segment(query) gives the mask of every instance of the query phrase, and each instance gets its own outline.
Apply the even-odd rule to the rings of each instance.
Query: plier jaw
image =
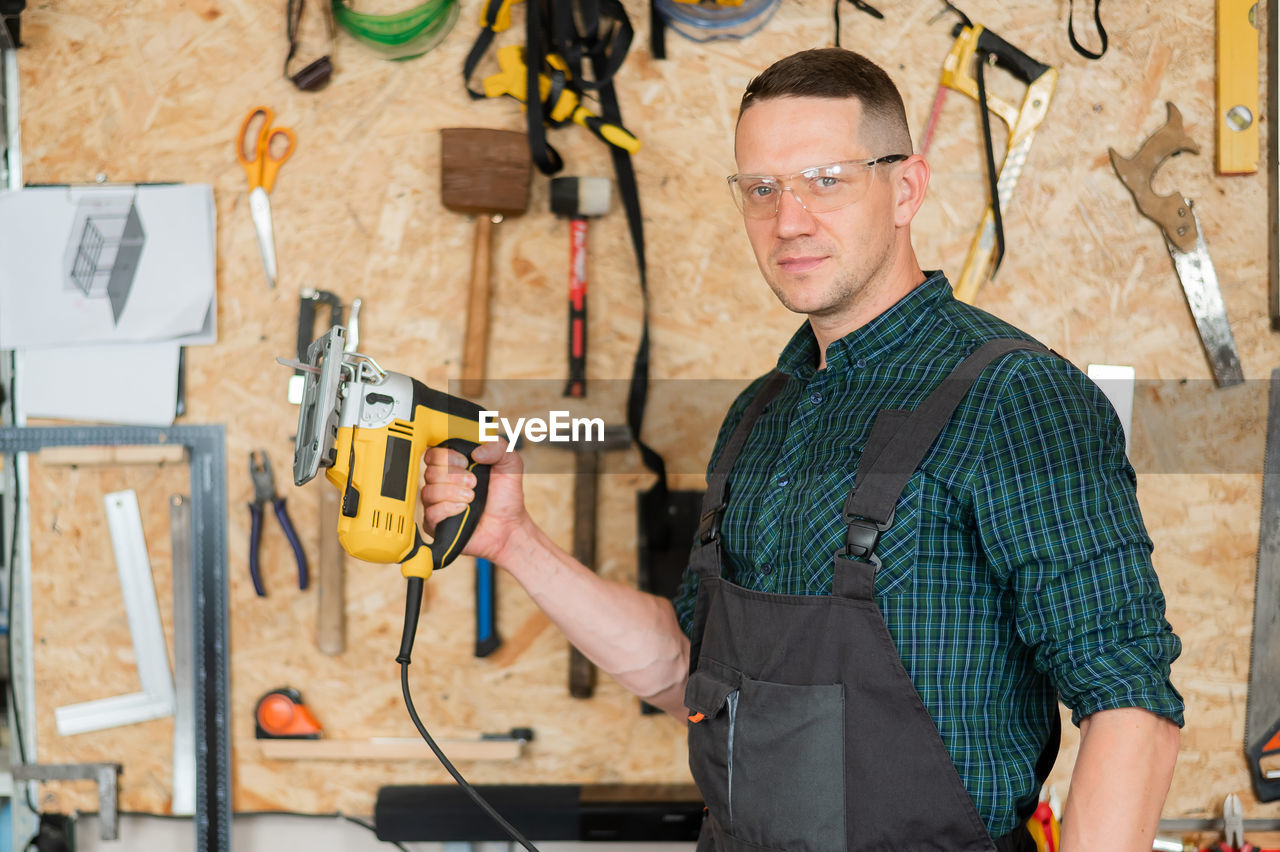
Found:
[[[1211,844],[1204,852],[1259,852],[1256,847],[1244,841],[1244,825],[1242,804],[1238,795],[1233,793],[1225,797],[1223,807],[1223,841]]]
[[[294,554],[298,569],[299,589],[305,590],[309,583],[308,565],[305,554],[285,507],[285,499],[277,495],[272,468],[266,450],[250,451],[249,468],[254,487],[254,500],[249,506],[251,517],[251,527],[249,549],[249,559],[251,579],[258,596],[265,597],[266,593],[262,583],[258,557],[262,530],[265,504],[270,503]]]
[[[1224,838],[1227,845],[1233,849],[1243,850],[1245,846],[1242,804],[1238,795],[1233,793],[1226,796],[1224,803]]]

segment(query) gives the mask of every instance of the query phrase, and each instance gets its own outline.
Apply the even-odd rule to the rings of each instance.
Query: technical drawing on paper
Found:
[[[118,324],[131,290],[145,242],[145,233],[136,206],[136,193],[124,194],[87,195],[78,201],[71,231],[64,256],[64,272],[69,283],[90,298],[105,298],[109,300],[114,321]]]

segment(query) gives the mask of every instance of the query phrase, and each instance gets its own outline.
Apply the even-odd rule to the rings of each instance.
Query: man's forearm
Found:
[[[553,542],[534,524],[526,524],[511,536],[496,563],[511,573],[538,605],[585,656],[629,690],[680,719],[684,718],[683,696],[689,656],[689,641],[680,629],[671,601],[597,576]]]
[[[1098,712],[1080,722],[1081,741],[1063,817],[1062,852],[1129,852],[1151,848],[1172,776],[1181,737],[1177,725],[1167,719],[1138,708],[1123,708]]]

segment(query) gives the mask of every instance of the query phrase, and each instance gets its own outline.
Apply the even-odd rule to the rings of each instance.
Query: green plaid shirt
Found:
[[[1012,830],[1039,793],[1033,769],[1056,709],[1055,692],[1078,719],[1101,710],[1137,706],[1182,723],[1183,701],[1168,679],[1182,645],[1164,618],[1164,598],[1150,560],[1152,547],[1135,496],[1135,474],[1125,455],[1122,427],[1102,392],[1082,373],[1052,354],[1018,351],[988,367],[960,405],[898,500],[895,524],[880,538],[876,598],[910,678],[938,728],[981,817],[994,837]],[[817,344],[807,323],[794,335],[777,362],[791,379],[757,422],[731,474],[728,506],[722,525],[726,577],[748,589],[781,594],[830,594],[834,552],[844,541],[841,508],[877,410],[915,408],[964,357],[988,339],[1028,336],[1003,321],[954,299],[947,279],[935,271],[927,281],[875,320],[829,346],[826,370],[817,371]],[[710,468],[762,380],[758,379],[734,402],[723,424]],[[683,630],[690,631],[698,579],[689,572],[674,602]]]

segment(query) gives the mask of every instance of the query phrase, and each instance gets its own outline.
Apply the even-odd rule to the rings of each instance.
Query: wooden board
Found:
[[[162,1],[114,8],[73,0],[33,6],[23,15],[22,122],[25,179],[32,182],[180,180],[213,184],[218,218],[219,344],[189,350],[188,423],[227,423],[235,808],[369,814],[379,784],[446,781],[445,771],[429,763],[320,764],[262,760],[253,740],[252,707],[266,689],[295,685],[333,738],[414,735],[400,698],[395,662],[404,585],[396,569],[347,561],[347,651],[334,658],[314,646],[315,592],[297,590],[288,546],[270,518],[262,542],[267,599],[255,597],[247,573],[248,450],[268,446],[283,484],[296,421],[275,356],[293,355],[298,289],[309,285],[364,299],[360,347],[385,365],[447,390],[458,375],[473,223],[441,205],[439,129],[452,126],[522,130],[525,117],[514,100],[471,102],[459,76],[482,3],[464,0],[457,29],[427,57],[390,64],[340,35],[330,87],[303,95],[281,77],[285,25],[279,4]],[[966,14],[1061,73],[1056,95],[1004,218],[1008,249],[999,277],[980,291],[977,304],[1032,332],[1076,363],[1133,364],[1141,381],[1188,379],[1204,404],[1184,411],[1179,434],[1211,447],[1226,435],[1239,452],[1207,467],[1143,444],[1170,407],[1135,411],[1139,488],[1174,626],[1186,644],[1173,675],[1189,706],[1167,817],[1216,815],[1226,792],[1243,794],[1247,817],[1280,816],[1280,806],[1253,802],[1241,754],[1263,434],[1249,406],[1280,355],[1267,321],[1265,174],[1225,179],[1214,174],[1214,0],[1103,5],[1112,48],[1100,63],[1077,56],[1066,43],[1066,3],[970,1]],[[679,485],[697,484],[724,406],[747,380],[765,371],[798,323],[762,284],[722,178],[734,170],[732,133],[742,87],[773,58],[833,41],[830,0],[787,0],[767,27],[745,41],[699,45],[669,34],[666,62],[647,54],[647,3],[625,0],[638,35],[617,82],[625,123],[645,145],[636,158],[649,242],[654,392],[647,437],[666,457]],[[499,626],[509,646],[490,659],[472,658],[472,565],[465,559],[431,579],[410,678],[426,724],[463,735],[529,725],[537,734],[518,761],[474,763],[473,782],[688,783],[682,725],[663,716],[640,716],[636,701],[605,677],[590,702],[568,698],[566,643],[507,576],[499,576]],[[168,806],[169,737],[163,721],[80,737],[57,737],[49,706],[127,690],[132,656],[122,610],[82,577],[113,577],[109,551],[83,552],[106,528],[92,517],[95,496],[119,486],[139,487],[161,596],[168,486],[141,472],[32,469],[40,759],[123,761],[121,808],[162,813]],[[564,380],[568,227],[549,213],[547,177],[534,175],[528,214],[506,223],[496,247],[487,400]],[[1174,159],[1157,177],[1157,191],[1179,190],[1196,201],[1249,382],[1233,391],[1209,392],[1209,371],[1163,241],[1110,170],[1105,147],[1131,152],[1164,121],[1164,101],[1174,100],[1205,154]],[[933,141],[931,194],[913,229],[921,262],[958,273],[986,196],[976,105],[952,93]],[[624,218],[618,207],[591,228],[590,392],[609,422],[619,422],[642,309]],[[952,21],[929,22],[938,4],[882,0],[883,22],[846,8],[843,43],[880,61],[900,84],[917,139],[926,125]],[[272,193],[281,283],[266,289],[233,140],[244,112],[265,102],[300,138]],[[608,457],[601,491],[602,575],[634,581],[634,492],[651,481],[632,451]],[[570,544],[570,457],[531,450],[527,500],[537,518],[564,547]],[[580,127],[550,132],[572,174],[611,174],[607,151]],[[312,560],[317,552],[318,484],[282,489]],[[1070,727],[1053,779],[1064,793],[1075,749]],[[92,793],[50,786],[61,805],[93,808]],[[1020,87],[992,72],[992,91],[1017,100]],[[1078,30],[1091,26],[1085,3],[1076,9]]]

